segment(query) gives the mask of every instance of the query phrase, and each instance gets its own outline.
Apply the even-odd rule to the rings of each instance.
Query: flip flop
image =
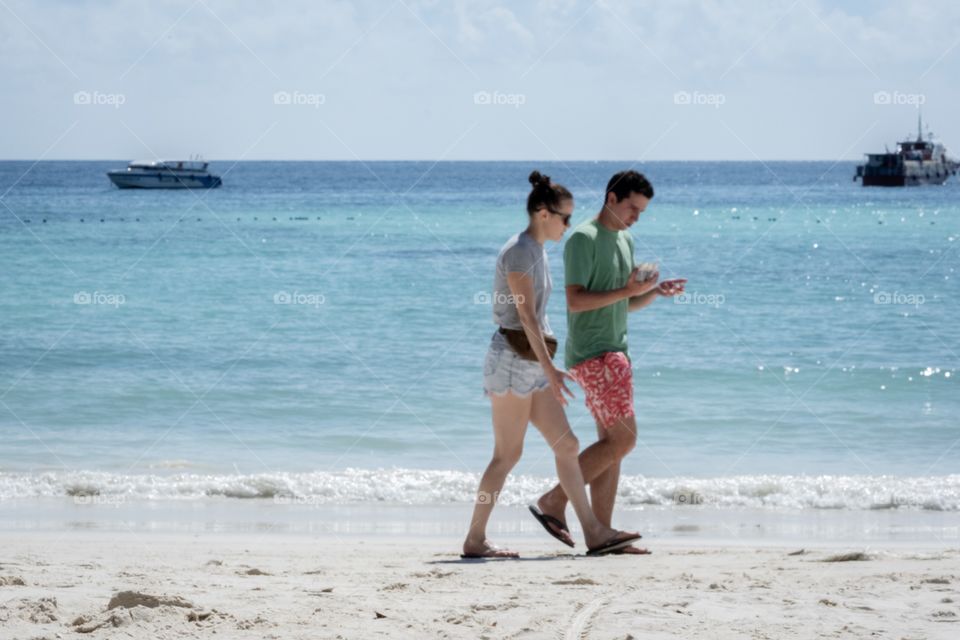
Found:
[[[558,519],[552,516],[543,513],[540,508],[535,505],[528,505],[528,508],[531,513],[550,535],[570,547],[574,547],[575,544],[561,537],[555,530],[550,527],[551,524],[558,529],[570,535],[570,531],[564,523]]]
[[[643,537],[639,535],[635,535],[624,539],[617,540],[616,537],[610,541],[598,547],[588,550],[586,554],[588,556],[594,557],[606,555],[616,551],[624,547],[629,546]]]

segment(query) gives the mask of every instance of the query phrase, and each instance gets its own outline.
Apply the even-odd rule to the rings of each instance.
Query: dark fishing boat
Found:
[[[884,186],[893,187],[932,184],[943,184],[950,175],[956,175],[960,162],[949,157],[946,147],[933,139],[933,134],[928,132],[925,140],[922,130],[922,123],[918,115],[918,134],[916,140],[899,142],[896,151],[876,154],[867,154],[867,163],[858,166],[854,180],[861,178],[863,186]]]

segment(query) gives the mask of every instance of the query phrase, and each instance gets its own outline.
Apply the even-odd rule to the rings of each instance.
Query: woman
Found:
[[[627,546],[640,538],[639,534],[613,530],[598,521],[589,503],[578,461],[579,444],[569,425],[563,408],[572,393],[565,384],[570,375],[554,366],[547,343],[557,346],[549,327],[546,309],[552,285],[544,244],[546,240],[560,241],[569,225],[574,205],[572,194],[564,187],[535,171],[528,177],[533,187],[527,199],[528,226],[525,231],[512,237],[502,248],[497,259],[493,298],[494,321],[501,327],[493,336],[485,361],[484,392],[491,399],[495,446],[493,456],[481,480],[472,520],[463,548],[464,558],[518,558],[517,552],[497,548],[486,539],[486,525],[506,477],[519,459],[528,423],[533,422],[554,451],[559,480],[583,528],[588,555],[600,555]],[[574,543],[565,525],[530,506],[531,511],[551,535],[572,547]]]

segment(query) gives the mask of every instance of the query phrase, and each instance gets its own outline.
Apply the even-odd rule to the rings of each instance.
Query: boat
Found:
[[[918,115],[918,132],[916,140],[898,142],[896,152],[866,154],[868,162],[857,167],[854,181],[860,178],[863,186],[882,186],[889,187],[912,186],[931,184],[941,185],[952,175],[956,175],[960,164],[956,159],[949,157],[946,147],[933,139],[933,134],[928,132],[925,140],[923,133],[921,117]]]
[[[220,187],[222,183],[220,176],[211,174],[208,170],[209,163],[201,160],[173,161],[161,160],[133,161],[123,170],[115,170],[107,172],[109,179],[119,188],[176,189],[203,189]]]

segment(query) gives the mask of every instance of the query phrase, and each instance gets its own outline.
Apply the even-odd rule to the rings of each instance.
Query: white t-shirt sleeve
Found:
[[[532,272],[538,258],[530,251],[528,247],[518,243],[508,249],[503,256],[503,265],[505,273],[518,272],[528,275],[532,275]]]

